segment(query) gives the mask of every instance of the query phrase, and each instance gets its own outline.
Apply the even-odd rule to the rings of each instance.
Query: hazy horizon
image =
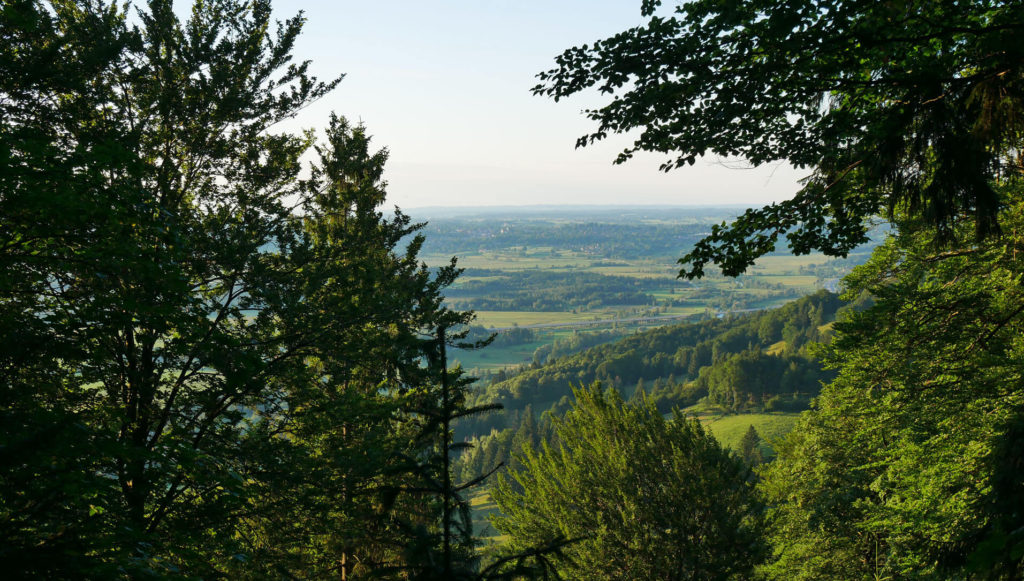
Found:
[[[763,204],[790,198],[798,190],[797,180],[807,174],[780,163],[750,169],[734,161],[708,157],[695,164],[667,173],[658,170],[668,156],[641,153],[623,166],[611,163],[631,138],[617,135],[587,148],[575,149],[576,139],[596,127],[580,113],[608,101],[595,93],[557,102],[530,94],[538,72],[554,67],[554,57],[570,47],[600,39],[642,23],[639,0],[566,0],[555,3],[539,0],[476,2],[465,0],[428,4],[402,0],[377,3],[315,0],[275,0],[274,17],[283,20],[303,10],[307,21],[293,51],[297,60],[312,60],[310,71],[322,79],[346,75],[336,90],[281,126],[290,129],[324,127],[331,111],[365,124],[375,147],[390,150],[386,173],[390,204],[411,208],[474,205],[601,204],[629,203],[650,205]],[[182,14],[188,3],[178,2]]]

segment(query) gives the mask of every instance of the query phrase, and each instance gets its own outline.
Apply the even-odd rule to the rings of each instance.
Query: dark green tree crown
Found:
[[[879,2],[872,0],[805,0],[783,3],[765,0],[737,3],[704,0],[682,3],[667,17],[655,13],[661,1],[647,0],[641,9],[649,22],[593,44],[569,49],[556,59],[557,68],[541,73],[533,92],[559,99],[590,88],[616,96],[606,106],[585,112],[599,127],[576,142],[582,147],[613,134],[640,130],[638,138],[615,159],[621,164],[639,150],[670,154],[663,171],[691,164],[706,153],[744,159],[755,165],[782,161],[813,170],[793,199],[747,212],[730,225],[720,225],[681,260],[683,277],[700,277],[709,261],[731,275],[741,273],[759,256],[772,251],[783,233],[794,252],[818,250],[841,256],[865,240],[866,220],[879,213],[907,212],[937,230],[943,243],[954,240],[954,224],[967,215],[974,220],[978,240],[999,233],[1000,200],[992,183],[1019,177],[1024,87],[1024,45],[1017,41],[1024,27],[1022,2]]]

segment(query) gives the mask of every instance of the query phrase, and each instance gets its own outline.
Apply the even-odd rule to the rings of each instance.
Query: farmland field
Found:
[[[447,293],[452,308],[477,312],[474,324],[498,332],[515,327],[532,329],[537,332],[519,343],[499,341],[479,352],[460,351],[455,355],[467,370],[478,373],[530,364],[534,350],[566,333],[616,329],[624,332],[682,320],[777,307],[791,300],[831,285],[866,255],[867,248],[842,261],[818,254],[795,256],[783,253],[762,257],[747,273],[734,279],[711,272],[704,278],[693,282],[678,279],[677,259],[715,224],[740,211],[735,208],[616,209],[592,208],[551,209],[535,208],[518,212],[481,210],[452,217],[437,209],[428,219],[427,243],[422,252],[427,265],[442,266],[455,256],[464,273]]]

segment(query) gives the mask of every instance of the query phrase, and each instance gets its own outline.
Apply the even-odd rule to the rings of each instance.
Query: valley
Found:
[[[794,256],[783,250],[758,260],[748,273],[732,279],[713,272],[696,282],[678,279],[677,260],[714,225],[733,218],[740,208],[667,207],[659,208],[555,207],[516,208],[428,209],[413,217],[428,220],[423,256],[430,266],[446,265],[453,255],[464,272],[446,294],[450,307],[476,312],[475,326],[500,335],[487,349],[462,351],[452,355],[471,375],[484,376],[531,363],[536,350],[576,335],[600,332],[617,337],[652,327],[774,308],[824,287],[836,291],[840,277],[866,258],[875,244],[869,243],[846,258],[833,258],[818,254]],[[515,337],[502,340],[500,336],[515,330]]]
[[[456,216],[430,216],[423,258],[432,266],[445,265],[454,255],[464,272],[446,294],[450,308],[476,312],[468,331],[467,341],[494,340],[482,349],[454,349],[449,356],[476,380],[469,395],[471,405],[501,404],[505,410],[459,421],[455,437],[473,445],[460,456],[456,469],[464,481],[498,466],[520,468],[518,454],[524,445],[539,449],[543,441],[556,446],[554,422],[572,406],[572,389],[595,381],[620,392],[625,399],[649,398],[666,417],[674,407],[699,420],[724,446],[765,461],[775,455],[772,445],[792,429],[797,417],[830,374],[821,370],[808,345],[830,340],[832,320],[849,305],[837,299],[838,281],[866,259],[876,244],[870,243],[841,259],[815,254],[794,257],[783,250],[762,258],[745,274],[732,279],[713,272],[696,281],[678,279],[676,260],[715,224],[730,219],[733,209],[611,209],[607,208],[467,210]],[[496,510],[488,495],[493,477],[471,493],[476,529],[485,543],[500,542],[487,518]]]

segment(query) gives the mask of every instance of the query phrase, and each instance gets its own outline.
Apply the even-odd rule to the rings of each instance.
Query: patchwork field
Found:
[[[558,333],[584,333],[610,329],[629,330],[674,323],[686,318],[715,317],[729,313],[774,308],[825,286],[832,285],[865,255],[840,261],[818,254],[804,256],[778,255],[762,257],[745,275],[729,279],[712,272],[699,281],[679,280],[677,259],[714,224],[728,218],[736,209],[674,209],[617,211],[576,208],[562,212],[524,211],[523,215],[487,213],[429,217],[427,245],[422,255],[429,266],[446,265],[454,255],[465,272],[447,293],[452,308],[476,311],[475,325],[498,332],[517,327],[537,331],[518,342],[499,341],[479,352],[457,352],[456,357],[468,371],[480,373],[530,364],[535,349],[558,338]]]

